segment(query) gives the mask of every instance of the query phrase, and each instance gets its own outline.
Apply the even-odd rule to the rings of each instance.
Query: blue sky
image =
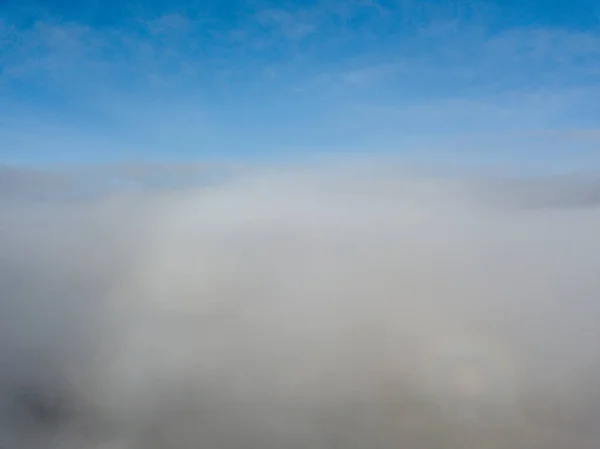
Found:
[[[508,1],[488,2],[333,0],[281,2],[255,1],[91,1],[47,0],[40,2],[6,0],[0,3],[0,162],[33,164],[131,161],[286,160],[325,154],[403,154],[416,161],[461,161],[585,169],[600,163],[600,4],[596,1]]]

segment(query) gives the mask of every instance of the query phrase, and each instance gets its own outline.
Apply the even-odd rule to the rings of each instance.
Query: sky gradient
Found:
[[[264,161],[296,159],[325,154],[388,154],[408,156],[409,160],[524,165],[566,170],[600,166],[600,3],[586,0],[542,2],[522,1],[476,2],[358,1],[306,1],[284,2],[248,1],[89,1],[47,0],[42,2],[10,1],[0,2],[0,162],[12,164],[87,163],[130,161]]]

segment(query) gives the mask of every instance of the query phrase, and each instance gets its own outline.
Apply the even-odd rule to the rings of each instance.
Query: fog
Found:
[[[108,190],[101,194],[77,196],[78,183],[11,175],[19,183],[1,182],[0,207],[0,449],[198,449],[438,449],[566,449],[600,448],[600,200],[600,184],[591,177],[545,178],[428,174],[411,170],[328,166],[242,171],[200,187]],[[60,184],[60,195],[27,195],[21,193],[51,189]]]

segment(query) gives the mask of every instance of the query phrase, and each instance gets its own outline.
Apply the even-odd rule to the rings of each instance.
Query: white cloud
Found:
[[[0,243],[0,442],[6,449],[101,446],[128,449],[180,449],[207,445],[232,448],[324,447],[351,449],[412,446],[462,448],[466,441],[474,446],[585,449],[598,446],[598,348],[600,309],[597,303],[600,211],[598,201],[579,201],[597,194],[599,184],[576,179],[523,180],[420,176],[393,165],[374,166],[362,170],[353,165],[245,172],[209,188],[123,194],[70,202],[3,201]],[[22,173],[16,191],[35,184],[35,173]]]

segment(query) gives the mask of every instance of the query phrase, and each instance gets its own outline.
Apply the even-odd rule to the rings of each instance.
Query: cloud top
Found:
[[[341,168],[330,166],[242,171],[206,186],[112,192],[71,201],[33,201],[25,196],[3,197],[0,237],[0,444],[7,449],[61,447],[152,448],[350,448],[381,447],[593,448],[600,440],[594,424],[600,416],[598,341],[600,337],[597,271],[600,255],[600,215],[593,181],[583,186],[579,179],[533,181],[416,174],[411,170]]]

